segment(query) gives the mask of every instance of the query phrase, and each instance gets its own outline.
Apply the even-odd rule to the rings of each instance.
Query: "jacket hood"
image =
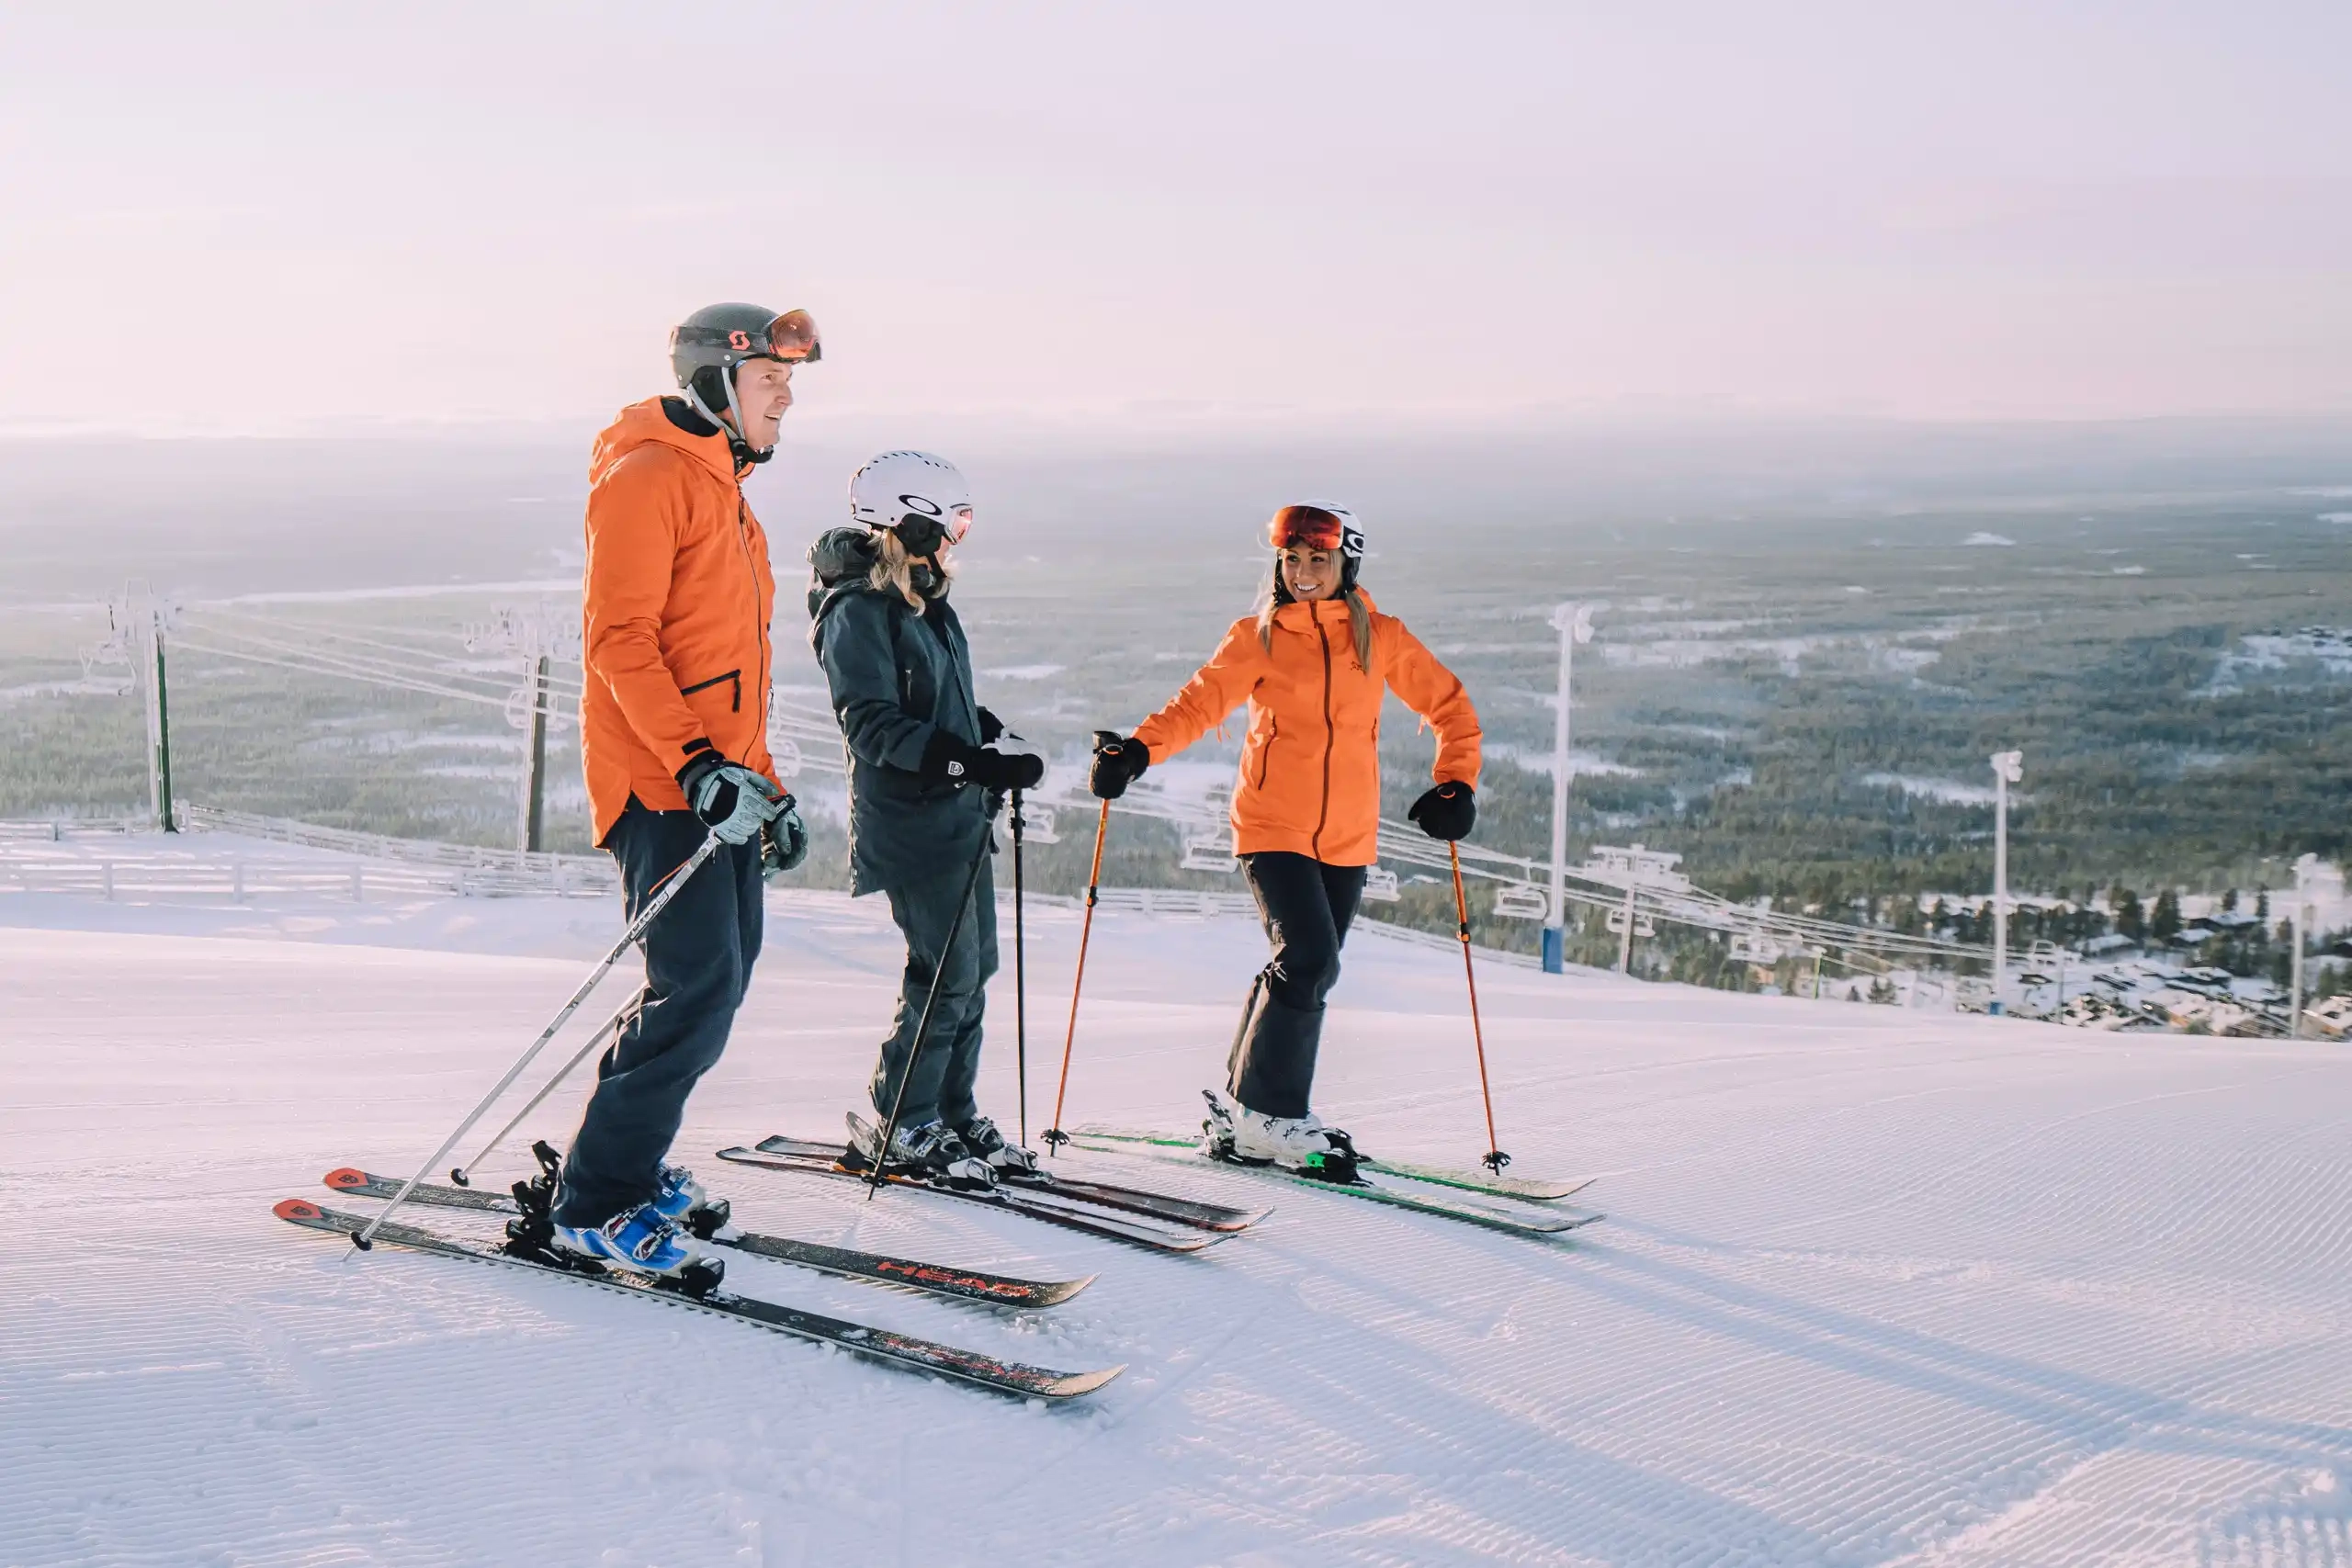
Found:
[[[845,526],[828,530],[812,544],[808,553],[812,576],[808,594],[808,608],[812,618],[820,618],[825,607],[842,595],[864,589],[877,555],[872,535],[865,528]]]
[[[662,397],[655,397],[627,406],[598,436],[594,447],[589,476],[593,487],[628,454],[649,445],[667,446],[680,451],[729,486],[735,485],[738,473],[724,433],[697,435],[677,426],[664,411]]]

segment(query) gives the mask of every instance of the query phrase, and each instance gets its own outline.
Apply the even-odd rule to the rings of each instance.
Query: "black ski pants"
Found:
[[[677,892],[642,938],[646,974],[639,1011],[599,1061],[598,1079],[563,1168],[552,1218],[566,1225],[595,1225],[653,1198],[661,1167],[681,1125],[685,1100],[697,1080],[721,1055],[762,944],[763,907],[759,843],[721,845]],[[696,851],[708,830],[692,811],[652,811],[632,797],[604,844],[618,863],[630,920]]]
[[[946,942],[958,898],[973,871],[969,862],[950,866],[935,875],[886,887],[892,917],[906,939],[907,953],[892,1032],[884,1042],[869,1091],[879,1120],[888,1120],[915,1043],[915,1034],[937,975],[938,993],[900,1113],[899,1125],[910,1128],[936,1119],[960,1128],[978,1115],[975,1092],[981,1047],[986,982],[997,972],[999,960],[992,869],[983,852],[972,896],[952,948]]]
[[[1327,997],[1339,977],[1340,948],[1361,901],[1367,877],[1367,867],[1331,865],[1292,852],[1260,852],[1239,857],[1274,952],[1254,982],[1228,1065],[1228,1092],[1244,1106],[1266,1115],[1291,1119],[1307,1115]]]

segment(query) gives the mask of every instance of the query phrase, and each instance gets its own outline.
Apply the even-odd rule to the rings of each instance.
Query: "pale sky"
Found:
[[[666,329],[696,304],[733,298],[815,312],[828,350],[799,388],[808,418],[935,408],[1131,430],[1176,422],[1549,421],[1596,411],[1702,408],[1934,417],[2078,417],[2352,410],[2352,4],[1426,4],[896,5],[41,4],[0,0],[0,430],[96,423],[176,434],[449,419],[591,420],[667,384]]]

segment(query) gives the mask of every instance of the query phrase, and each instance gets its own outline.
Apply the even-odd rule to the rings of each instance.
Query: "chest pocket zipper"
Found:
[[[741,712],[741,686],[740,668],[681,689],[681,695],[691,695],[715,687],[722,683],[732,682],[733,686],[730,702],[730,712]]]

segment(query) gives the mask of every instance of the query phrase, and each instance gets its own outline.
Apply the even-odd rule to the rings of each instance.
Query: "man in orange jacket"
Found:
[[[774,585],[763,531],[742,496],[741,479],[773,454],[795,367],[820,357],[816,326],[806,313],[726,303],[697,310],[672,334],[673,367],[684,395],[645,400],[626,409],[595,442],[586,516],[582,752],[596,839],[618,862],[631,919],[713,834],[720,848],[674,895],[643,937],[647,980],[637,1012],[600,1063],[598,1082],[565,1163],[551,1212],[557,1244],[583,1256],[653,1273],[679,1273],[699,1256],[684,1226],[697,1208],[724,1222],[688,1170],[665,1161],[693,1085],[720,1056],[761,945],[763,877],[799,863],[807,840],[791,796],[777,784],[766,742]]]

